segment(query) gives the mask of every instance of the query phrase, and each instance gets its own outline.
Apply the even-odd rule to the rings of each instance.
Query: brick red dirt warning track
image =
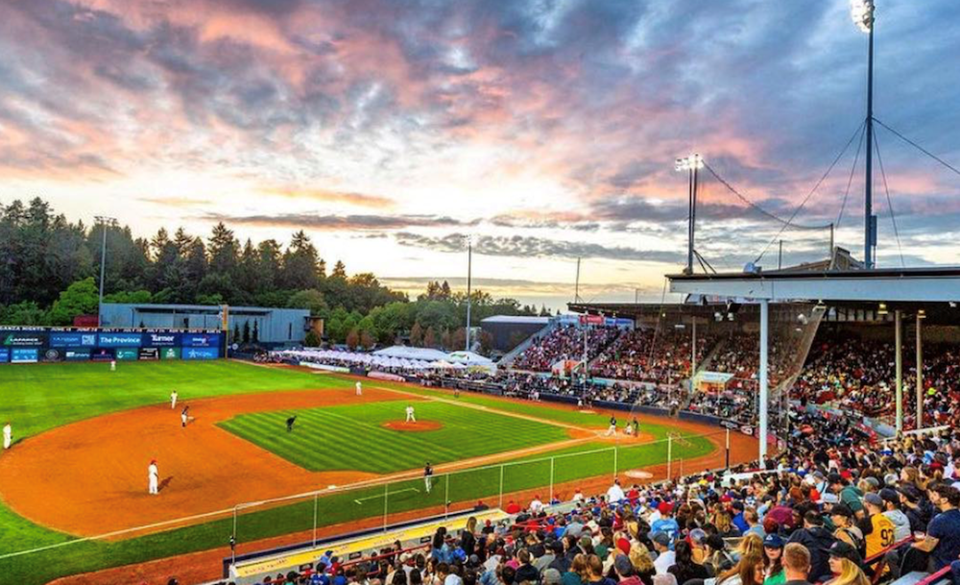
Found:
[[[354,471],[310,472],[215,426],[217,422],[248,412],[286,410],[366,402],[410,400],[393,392],[369,388],[360,398],[351,390],[321,390],[266,393],[185,401],[172,411],[169,402],[103,416],[63,426],[28,439],[0,457],[0,497],[16,513],[40,525],[79,536],[92,536],[229,508],[240,503],[267,499],[376,478],[376,474]],[[158,459],[162,491],[158,497],[147,494],[147,466],[152,458]],[[180,426],[180,406],[189,403],[191,415],[196,417],[185,429]],[[285,432],[280,424],[277,433]]]

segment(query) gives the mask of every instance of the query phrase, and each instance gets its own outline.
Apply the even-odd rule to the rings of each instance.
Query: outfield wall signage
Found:
[[[42,361],[47,362],[58,362],[64,360],[63,355],[61,350],[52,348],[45,350],[42,354]]]
[[[219,348],[221,341],[221,336],[218,334],[198,334],[189,333],[181,335],[181,346],[184,348]]]
[[[98,346],[101,348],[116,348],[120,347],[135,348],[141,346],[142,339],[142,335],[138,333],[100,333],[98,336]]]
[[[124,348],[119,348],[115,350],[115,356],[118,361],[122,360],[125,361],[137,360],[139,351],[138,349]]]
[[[91,351],[90,359],[94,361],[111,361],[115,359],[115,355],[113,349],[102,348],[98,348]]]
[[[0,345],[11,347],[34,347],[43,346],[46,341],[46,333],[34,333],[12,332],[0,335],[2,342]]]
[[[64,351],[64,359],[67,361],[89,361],[91,358],[91,349],[80,348],[80,349],[69,348]]]
[[[39,349],[35,348],[13,348],[11,351],[11,363],[35,363],[39,361]]]
[[[181,354],[182,359],[187,360],[211,360],[219,358],[219,350],[215,347],[205,348],[207,347],[193,347],[191,348],[183,348]]]
[[[96,333],[81,333],[51,333],[49,337],[49,346],[53,348],[84,347],[95,347],[97,344],[97,337]]]
[[[153,361],[159,359],[159,354],[160,350],[157,348],[141,348],[138,352],[138,360],[144,360]]]
[[[143,335],[143,346],[155,348],[162,347],[179,347],[181,342],[180,335],[176,333],[158,333],[148,332]]]
[[[10,357],[10,350],[6,348],[0,348],[0,363],[6,363],[9,361]]]
[[[181,352],[181,348],[162,348],[160,351],[160,355],[161,359],[166,360],[172,360],[180,359]]]

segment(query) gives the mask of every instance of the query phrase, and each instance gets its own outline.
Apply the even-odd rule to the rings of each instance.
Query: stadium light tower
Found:
[[[106,248],[106,236],[108,227],[113,227],[117,226],[117,219],[105,216],[95,216],[96,223],[101,226],[103,235],[102,242],[101,263],[98,306],[98,328],[102,327],[102,310],[104,287]]]
[[[465,351],[471,351],[471,316],[472,300],[471,296],[472,290],[472,253],[473,237],[468,235],[465,239],[468,251],[468,264],[467,287],[467,308],[466,317],[465,340]]]
[[[854,23],[861,31],[868,34],[868,63],[866,129],[865,188],[865,223],[864,246],[864,268],[869,269],[874,267],[873,249],[877,246],[877,219],[872,210],[872,171],[873,129],[873,74],[875,6],[873,0],[851,0],[851,16]]]
[[[687,266],[685,270],[686,274],[693,274],[693,266],[695,233],[696,202],[698,179],[698,170],[704,167],[704,163],[702,157],[698,154],[692,154],[686,157],[676,159],[675,166],[675,170],[679,172],[688,171],[688,259]]]

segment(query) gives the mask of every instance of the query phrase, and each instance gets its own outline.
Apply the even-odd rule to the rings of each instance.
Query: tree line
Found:
[[[0,325],[71,325],[75,316],[97,313],[99,275],[104,235],[107,251],[104,266],[104,302],[261,306],[310,309],[312,315],[325,319],[328,339],[336,343],[352,342],[356,345],[388,344],[401,335],[416,345],[456,348],[466,317],[466,294],[452,291],[446,282],[429,282],[426,292],[411,302],[406,294],[383,286],[372,272],[348,275],[346,266],[338,260],[328,274],[326,261],[303,230],[293,233],[286,246],[274,239],[241,242],[224,223],[217,223],[206,238],[190,234],[181,227],[171,233],[164,227],[150,238],[136,237],[128,226],[73,223],[39,197],[25,203],[19,200],[0,206]],[[538,315],[536,307],[522,306],[515,299],[495,299],[480,290],[472,293],[472,326],[489,315]]]

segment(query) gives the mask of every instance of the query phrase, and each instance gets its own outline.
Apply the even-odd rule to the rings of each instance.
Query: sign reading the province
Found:
[[[142,336],[138,333],[100,333],[98,338],[100,347],[112,348],[117,347],[132,347],[136,348],[141,346]]]

